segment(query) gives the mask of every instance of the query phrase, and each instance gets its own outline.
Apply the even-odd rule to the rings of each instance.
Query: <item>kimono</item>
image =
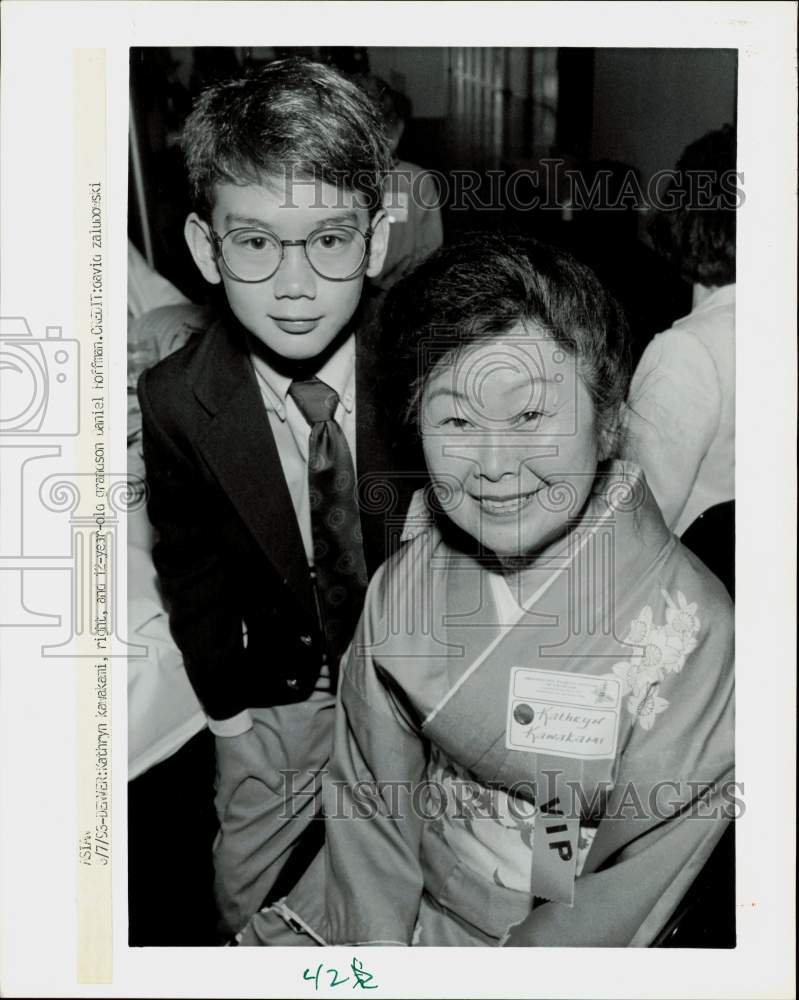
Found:
[[[466,551],[424,514],[404,546],[377,574],[369,588],[362,620],[342,669],[333,756],[324,787],[326,844],[289,897],[256,915],[241,937],[241,944],[646,946],[655,938],[704,864],[734,813],[733,756],[733,620],[731,603],[722,585],[667,529],[639,469],[619,461],[598,477],[589,504],[563,540],[510,578],[479,554]]]

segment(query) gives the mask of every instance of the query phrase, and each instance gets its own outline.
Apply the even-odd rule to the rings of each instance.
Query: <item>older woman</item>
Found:
[[[625,327],[617,307],[588,270],[558,251],[524,240],[480,237],[438,252],[392,293],[384,320],[392,383],[406,397],[402,410],[421,443],[430,483],[407,519],[405,547],[372,580],[358,632],[343,664],[333,760],[325,784],[326,842],[323,852],[289,898],[257,914],[241,938],[244,944],[549,945],[647,945],[665,922],[723,831],[732,765],[732,619],[729,599],[718,581],[668,531],[638,468],[612,460],[627,385]]]

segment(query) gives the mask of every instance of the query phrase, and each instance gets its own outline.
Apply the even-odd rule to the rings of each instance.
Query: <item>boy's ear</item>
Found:
[[[219,284],[221,280],[221,275],[217,265],[209,225],[193,212],[187,217],[184,227],[184,237],[195,263],[205,279],[212,284]]]
[[[368,277],[375,277],[381,272],[388,247],[389,237],[389,225],[387,213],[382,209],[375,215],[375,220],[372,224],[372,237],[370,243],[370,249],[367,267],[365,272]]]

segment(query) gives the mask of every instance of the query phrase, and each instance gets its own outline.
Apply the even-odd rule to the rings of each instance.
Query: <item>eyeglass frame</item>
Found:
[[[356,227],[345,224],[323,225],[316,227],[304,240],[281,240],[276,233],[265,228],[247,226],[230,229],[221,237],[210,225],[208,228],[211,236],[217,263],[221,260],[227,272],[232,279],[241,283],[255,284],[270,280],[278,272],[285,258],[285,246],[302,246],[306,262],[316,275],[324,280],[336,282],[350,281],[359,276],[370,255],[371,239],[374,234],[372,223],[370,222],[365,233]],[[333,278],[321,273],[314,265],[308,256],[307,243],[315,234],[329,229],[345,229],[357,232],[364,240],[365,245],[363,258],[357,268],[347,277]],[[280,258],[274,270],[263,278],[253,279],[242,278],[233,272],[225,259],[222,247],[223,240],[235,232],[253,232],[262,233],[274,239],[280,246]]]

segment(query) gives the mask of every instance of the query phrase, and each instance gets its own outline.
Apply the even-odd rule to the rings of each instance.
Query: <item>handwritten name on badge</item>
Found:
[[[621,686],[617,679],[516,667],[511,672],[508,703],[506,745],[508,749],[549,754],[581,759],[606,759],[615,756],[620,714]]]

